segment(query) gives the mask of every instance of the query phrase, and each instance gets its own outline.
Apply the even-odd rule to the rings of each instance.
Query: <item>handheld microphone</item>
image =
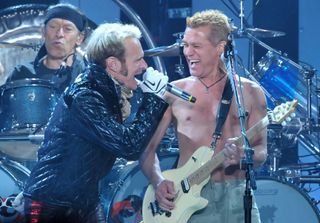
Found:
[[[188,101],[192,103],[195,103],[196,102],[196,98],[188,93],[175,86],[170,84],[169,82],[166,87],[166,90],[171,93],[174,94],[174,95],[179,97],[184,100]]]
[[[170,92],[169,93],[173,94],[178,97],[184,100],[188,101],[192,103],[194,103],[196,102],[196,98],[188,93],[177,87],[169,83],[168,83],[166,87],[166,91]],[[141,83],[143,82],[137,79],[136,80],[139,86]]]

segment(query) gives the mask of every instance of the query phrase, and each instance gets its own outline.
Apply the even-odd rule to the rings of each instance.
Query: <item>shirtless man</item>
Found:
[[[175,123],[179,146],[179,153],[178,168],[184,165],[198,148],[202,146],[211,146],[212,137],[216,124],[216,118],[222,94],[227,78],[226,66],[221,58],[227,42],[227,37],[231,30],[228,19],[222,12],[214,10],[199,12],[188,18],[183,40],[184,52],[191,76],[172,83],[197,98],[196,103],[192,104],[170,95],[171,103],[147,148],[140,159],[141,168],[155,190],[155,196],[161,208],[165,210],[173,210],[175,206],[172,200],[176,192],[172,181],[163,178],[156,153],[156,149],[166,130],[171,122]],[[244,156],[243,147],[234,145],[230,139],[241,135],[239,118],[235,98],[233,97],[229,112],[222,130],[222,136],[215,147],[215,154],[221,151],[225,154],[224,164],[211,173],[211,180],[202,188],[201,195],[210,201],[207,207],[193,214],[188,222],[209,222],[232,223],[244,221],[243,197],[245,188],[245,171],[236,168],[232,173],[225,173],[225,167],[229,166],[238,167],[240,161]],[[244,108],[247,113],[245,124],[246,129],[250,128],[266,115],[266,100],[262,89],[256,84],[245,78],[241,78]],[[265,161],[267,154],[267,139],[266,128],[255,136],[250,142],[251,147],[254,151],[253,160],[255,168]],[[252,222],[260,222],[258,208],[253,198],[252,217]]]

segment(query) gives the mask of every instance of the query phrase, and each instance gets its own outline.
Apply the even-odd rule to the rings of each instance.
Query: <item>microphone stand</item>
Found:
[[[235,70],[235,59],[233,43],[233,36],[230,32],[228,39],[226,47],[225,55],[227,63],[227,71],[230,81],[235,97],[239,117],[242,139],[243,137],[244,151],[245,157],[240,162],[240,168],[246,170],[246,181],[245,192],[243,201],[244,203],[245,223],[251,223],[252,198],[251,189],[256,190],[256,184],[255,177],[253,169],[253,159],[252,157],[254,152],[252,148],[250,147],[245,128],[245,112],[240,100],[240,95],[243,100],[241,88],[241,83],[240,76],[238,82]]]

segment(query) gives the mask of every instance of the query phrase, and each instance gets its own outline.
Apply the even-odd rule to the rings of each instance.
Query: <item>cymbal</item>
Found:
[[[242,32],[242,34],[240,30],[235,30],[236,38],[246,37],[246,33],[248,33],[254,36],[254,37],[263,38],[271,38],[278,37],[286,35],[284,32],[279,31],[269,30],[257,28],[247,28]]]
[[[166,57],[179,56],[180,54],[180,45],[179,43],[175,43],[175,44],[168,46],[162,46],[154,48],[147,50],[144,51],[144,55],[148,57],[157,56]]]
[[[27,44],[17,43],[12,43],[1,41],[0,42],[0,48],[31,48],[35,47]]]
[[[251,34],[256,36],[257,37],[271,38],[276,37],[285,36],[285,33],[280,31],[268,30],[257,28],[247,28],[246,31]]]

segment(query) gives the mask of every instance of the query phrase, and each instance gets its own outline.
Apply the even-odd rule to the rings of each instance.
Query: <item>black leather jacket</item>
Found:
[[[45,134],[45,138],[38,152],[38,162],[33,169],[24,190],[24,195],[50,204],[74,207],[89,211],[96,207],[99,199],[98,181],[109,172],[113,165],[116,157],[120,157],[131,160],[136,160],[147,145],[164,113],[167,107],[167,103],[152,93],[144,93],[140,108],[136,113],[136,117],[131,124],[123,124],[119,101],[119,93],[111,79],[102,68],[96,65],[90,65],[83,74],[79,76],[71,87],[65,91],[57,104],[48,124]]]

